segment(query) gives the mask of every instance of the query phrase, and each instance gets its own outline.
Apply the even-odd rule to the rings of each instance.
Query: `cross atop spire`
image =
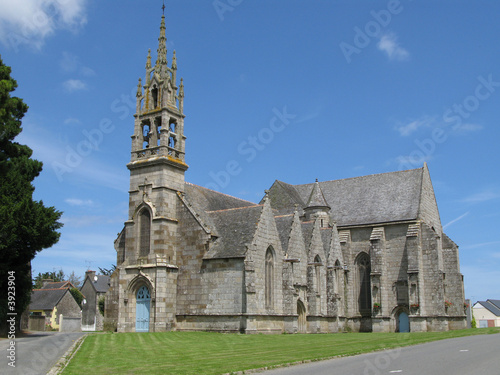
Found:
[[[162,12],[163,10],[163,14],[164,16],[165,6],[165,1],[163,1]]]

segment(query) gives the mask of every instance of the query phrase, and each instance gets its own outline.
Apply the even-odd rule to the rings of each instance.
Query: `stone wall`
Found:
[[[65,317],[72,318],[81,318],[82,314],[81,313],[81,309],[76,302],[72,295],[68,290],[56,306],[57,310],[58,318],[62,313]]]
[[[119,280],[120,268],[119,264],[117,268],[113,273],[110,278],[110,286],[108,290],[105,295],[105,309],[103,323],[103,330],[113,332],[117,330],[118,320],[119,310],[118,312],[119,300]]]
[[[82,302],[82,330],[87,331],[92,331],[97,330],[96,312],[97,308],[97,304],[96,293],[91,280],[88,276],[80,290],[84,296],[84,300]]]

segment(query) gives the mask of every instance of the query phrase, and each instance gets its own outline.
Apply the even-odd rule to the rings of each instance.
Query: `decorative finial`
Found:
[[[148,49],[148,54],[147,58],[146,69],[151,69],[151,49]]]
[[[173,53],[172,64],[172,69],[177,69],[176,56],[176,52],[174,49]]]
[[[137,92],[136,96],[138,97],[142,96],[142,80],[143,79],[139,78],[137,90]]]
[[[179,97],[182,98],[184,97],[184,87],[183,78],[181,78],[180,81],[179,93]]]
[[[318,178],[317,179],[316,177],[315,182],[318,182]]]
[[[165,7],[165,3],[163,0],[162,12],[163,10],[163,14],[164,16]]]

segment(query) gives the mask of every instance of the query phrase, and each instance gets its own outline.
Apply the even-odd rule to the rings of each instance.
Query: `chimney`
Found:
[[[96,271],[93,271],[89,270],[87,271],[86,272],[86,277],[88,276],[92,282],[96,281],[93,279],[95,279]]]
[[[46,284],[54,282],[53,281],[53,279],[49,279],[51,278],[47,279],[43,279],[42,282],[42,288],[45,288]]]

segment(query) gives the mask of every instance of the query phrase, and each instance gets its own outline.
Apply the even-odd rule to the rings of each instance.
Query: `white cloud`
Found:
[[[64,124],[69,125],[80,125],[81,123],[82,122],[78,119],[74,118],[68,118],[64,120]]]
[[[65,202],[73,206],[80,206],[93,207],[95,204],[92,200],[88,199],[89,200],[85,200],[74,198],[67,198],[69,199],[65,199]]]
[[[453,129],[456,133],[462,134],[471,132],[476,131],[482,130],[483,128],[483,126],[478,124],[464,123],[466,124],[461,124],[458,126],[454,126]]]
[[[81,80],[75,79],[70,79],[64,82],[63,81],[63,86],[66,91],[71,93],[72,92],[79,91],[87,89],[87,84]]]
[[[43,46],[45,39],[61,29],[75,31],[87,23],[85,8],[87,0],[18,0],[14,1],[10,0],[0,0],[0,42],[5,45],[17,50],[21,45],[27,45],[39,49]]]
[[[491,200],[500,198],[500,194],[499,192],[492,189],[486,189],[482,191],[471,195],[467,197],[462,199],[461,202],[466,203],[472,203],[470,204],[480,203]]]
[[[392,33],[388,33],[381,36],[377,46],[379,50],[385,52],[390,60],[403,61],[408,60],[410,55],[409,52],[398,44],[396,35]]]
[[[422,117],[422,118],[404,123],[397,124],[395,128],[400,134],[402,136],[408,136],[410,135],[419,129],[425,127],[429,127],[435,124],[435,118],[426,116]]]
[[[67,52],[63,52],[63,56],[59,63],[60,67],[62,68],[63,72],[70,73],[77,73],[81,75],[86,77],[90,77],[95,75],[95,71],[92,69],[83,65],[77,56],[71,53]]]
[[[468,212],[466,212],[466,213],[452,220],[443,226],[443,229],[446,229],[453,224],[457,222],[465,217],[470,213]]]
[[[422,166],[424,162],[429,162],[431,159],[431,155],[424,155],[424,154],[420,152],[418,153],[413,153],[410,155],[405,156],[401,155],[395,158],[395,161],[398,165],[403,166],[413,165],[415,168],[420,167]]]

